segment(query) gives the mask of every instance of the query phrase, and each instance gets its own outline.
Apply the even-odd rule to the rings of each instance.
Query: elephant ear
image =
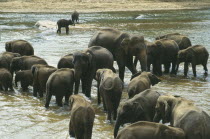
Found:
[[[127,56],[129,49],[128,51],[131,40],[128,38],[124,38],[121,43],[121,46]]]
[[[148,76],[151,82],[152,86],[153,86],[159,82],[161,81],[157,76],[151,73],[149,73]]]
[[[74,102],[74,98],[75,97],[71,96],[69,102],[69,106],[71,112]]]
[[[91,65],[93,57],[93,55],[89,52],[87,52],[88,60],[88,65]]]
[[[141,42],[146,43],[144,41],[144,37],[142,36],[133,36],[131,39],[131,45]]]
[[[100,81],[102,76],[104,72],[104,70],[102,69],[98,69],[96,73],[96,77],[95,77],[97,81]]]

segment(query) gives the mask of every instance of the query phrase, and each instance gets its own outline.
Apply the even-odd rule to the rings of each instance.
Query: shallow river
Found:
[[[153,41],[155,37],[162,34],[178,32],[187,35],[191,40],[193,45],[197,44],[201,44],[207,47],[210,53],[210,9],[204,10],[190,10],[168,11],[121,12],[99,13],[88,13],[80,15],[80,24],[70,28],[70,34],[66,35],[63,30],[62,35],[56,35],[56,27],[36,27],[35,24],[38,21],[48,20],[54,23],[61,18],[70,18],[70,13],[63,14],[63,13],[50,14],[42,13],[0,13],[0,52],[4,52],[5,42],[16,39],[24,39],[30,42],[33,46],[35,50],[35,55],[42,57],[51,65],[56,66],[59,59],[66,54],[75,52],[76,51],[86,49],[89,41],[91,37],[99,28],[110,27],[116,28],[122,31],[128,32],[133,34],[144,35],[147,40]],[[44,106],[45,99],[38,99],[32,96],[32,89],[30,86],[29,91],[24,92],[19,88],[15,88],[15,92],[0,92],[0,135],[1,139],[7,138],[14,139],[20,138],[23,139],[35,138],[46,139],[51,138],[60,139],[69,138],[68,133],[68,126],[70,117],[70,113],[67,107],[60,108],[55,105],[55,99],[51,99],[50,109],[45,109]],[[181,66],[177,77],[171,77],[168,75],[161,77],[162,82],[151,88],[163,93],[169,93],[183,96],[194,101],[199,106],[210,114],[210,76],[206,77],[203,76],[204,71],[202,66],[197,66],[197,73],[198,77],[194,79],[191,68],[190,66],[187,79],[183,77],[183,64]],[[114,124],[111,124],[106,121],[106,115],[103,111],[101,106],[97,106],[96,99],[96,84],[94,81],[92,89],[92,103],[95,108],[96,114],[93,130],[93,139],[102,139],[113,138],[113,128]],[[125,86],[128,86],[131,74],[126,68],[125,82]],[[126,98],[126,88],[122,99]],[[208,69],[210,69],[210,58],[208,64]]]

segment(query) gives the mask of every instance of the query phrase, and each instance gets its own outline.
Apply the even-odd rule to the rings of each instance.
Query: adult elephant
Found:
[[[13,91],[12,82],[12,76],[10,72],[6,69],[4,68],[0,68],[0,91],[3,90],[3,87],[5,91],[8,91],[8,88]]]
[[[161,36],[156,37],[156,40],[165,39],[163,38],[174,40],[178,45],[180,50],[186,49],[187,48],[191,46],[192,46],[190,39],[186,36],[179,33],[171,33],[173,34],[168,34]]]
[[[39,64],[48,65],[46,61],[43,59],[39,57],[32,55],[34,56],[27,56],[17,57],[13,58],[10,66],[11,72],[13,76],[13,72],[16,71],[23,70],[27,70],[31,69],[31,67],[35,64]]]
[[[114,60],[118,62],[117,63],[119,68],[119,75],[122,81],[124,80],[125,65],[132,73],[133,74],[135,74],[137,71],[133,63],[133,56],[136,56],[140,62],[141,64],[141,69],[142,71],[146,71],[147,64],[147,60],[146,47],[144,41],[144,37],[140,36],[131,36],[127,33],[125,33],[115,29],[102,29],[93,36],[90,41],[88,47],[97,46],[101,46],[108,49],[113,55],[114,56]]]
[[[74,23],[79,23],[79,14],[76,10],[72,13],[71,18],[73,22]],[[75,21],[76,21],[77,22],[75,22]]]
[[[157,100],[160,95],[158,92],[148,89],[141,93],[136,95],[131,99],[129,99],[123,103],[122,102],[118,108],[117,118],[114,130],[114,137],[116,137],[120,126],[126,123],[133,123],[139,121],[152,121],[155,114],[155,107]]]
[[[79,89],[80,80],[81,78],[82,86],[82,90],[84,94],[88,97],[91,97],[91,90],[92,82],[95,76],[97,70],[102,68],[106,68],[111,69],[115,72],[115,70],[113,66],[114,58],[113,60],[113,55],[105,48],[98,46],[94,46],[89,48],[83,52],[78,52],[74,53],[73,57],[73,61],[75,72],[75,94],[77,94]]]
[[[16,40],[12,41],[6,42],[5,47],[6,51],[9,52],[18,53],[23,56],[25,55],[29,56],[30,55],[34,55],[34,49],[30,43],[24,40]]]
[[[185,134],[183,130],[179,128],[176,128],[168,126],[163,124],[151,122],[141,121],[132,124],[128,126],[127,126],[120,131],[116,139],[185,139]]]
[[[70,54],[66,55],[60,59],[57,65],[58,70],[59,69],[62,68],[74,68],[73,59],[73,54]]]
[[[191,101],[181,97],[177,97],[169,95],[170,96],[160,96],[157,101],[156,108],[155,107],[156,111],[153,122],[159,122],[162,118],[162,123],[166,123],[170,122],[170,126],[177,127],[183,129],[186,134],[186,138],[189,139],[209,139],[210,137],[210,116],[205,112],[199,108]]]
[[[34,64],[36,65],[33,65],[31,69],[33,76],[33,96],[37,97],[37,91],[40,97],[43,97],[43,93],[46,92],[46,84],[48,79],[51,74],[57,70],[57,68],[51,66],[39,64]]]

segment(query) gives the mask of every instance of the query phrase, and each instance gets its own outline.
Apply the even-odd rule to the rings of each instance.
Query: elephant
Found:
[[[136,95],[132,98],[127,100],[124,102],[120,103],[120,105],[118,108],[117,119],[115,124],[114,133],[114,137],[116,138],[118,131],[120,126],[126,123],[133,123],[139,121],[152,121],[155,114],[155,108],[158,97],[159,99],[160,94],[156,91],[150,90],[152,89],[147,89],[141,93]]]
[[[62,68],[74,68],[73,59],[73,54],[70,54],[66,55],[60,59],[57,65],[58,70],[59,69]]]
[[[15,80],[15,84],[17,88],[17,82],[21,81],[19,82],[21,82],[21,86],[23,90],[23,91],[27,90],[29,85],[31,85],[32,87],[33,83],[33,76],[31,70],[21,70],[23,71],[19,71],[16,73]]]
[[[74,24],[76,20],[77,23],[79,23],[79,14],[76,10],[72,13],[71,18],[73,22]]]
[[[124,79],[125,65],[132,73],[133,74],[137,73],[137,71],[133,63],[133,56],[136,56],[140,62],[141,64],[141,70],[146,72],[147,62],[146,45],[145,45],[143,36],[132,36],[127,33],[122,32],[118,30],[110,28],[106,28],[108,29],[103,29],[97,32],[91,39],[89,43],[88,47],[97,46],[101,46],[108,49],[113,55],[114,56],[114,60],[117,62],[119,69],[119,76],[122,81],[124,81]]]
[[[70,98],[70,106],[71,116],[69,126],[69,135],[75,137],[75,135],[77,139],[91,139],[92,135],[93,123],[94,125],[95,112],[93,107],[83,96],[77,95],[72,95]]]
[[[107,115],[107,120],[111,121],[112,117],[112,112],[113,114],[113,120],[116,120],[117,113],[117,109],[119,105],[123,89],[123,83],[121,80],[112,70],[108,69],[98,69],[96,73],[96,77],[95,77],[97,81],[98,93],[98,104],[100,104],[101,100],[100,96],[102,96],[103,101],[103,105],[105,112],[107,109],[108,117]]]
[[[6,69],[4,68],[0,68],[0,91],[4,89],[4,91],[8,91],[8,87],[12,92],[14,90],[12,84],[12,76],[10,72]]]
[[[156,37],[156,40],[164,39],[164,38],[173,40],[178,44],[179,48],[179,50],[182,50],[188,48],[190,46],[192,46],[190,39],[186,36],[184,35],[179,34],[181,33],[173,33],[171,34],[167,34],[162,36]]]
[[[57,70],[57,68],[51,66],[39,64],[36,64],[32,66],[31,71],[33,75],[33,96],[37,97],[37,91],[40,97],[43,97],[43,92],[46,92],[46,84],[48,79],[51,74]]]
[[[196,76],[196,65],[202,64],[202,67],[203,65],[205,71],[205,75],[209,74],[208,73],[207,64],[209,56],[209,54],[207,50],[204,46],[200,45],[193,45],[195,46],[191,46],[186,49],[182,50],[179,51],[177,61],[177,67],[176,72],[178,71],[179,65],[182,62],[184,62],[184,75],[187,76],[188,71],[188,67],[189,63],[191,63],[194,76],[195,78]]]
[[[157,103],[155,108],[156,112],[153,121],[155,122],[159,122],[162,118],[162,124],[167,123],[169,122],[171,126],[180,128],[184,130],[187,139],[209,139],[210,137],[210,116],[205,112],[196,106],[195,105],[192,101],[186,99],[178,96],[167,95],[163,95],[158,98]]]
[[[128,126],[127,126],[120,131],[116,139],[185,139],[185,133],[182,129],[168,126],[163,124],[151,122],[144,121],[140,121],[135,123],[134,123]]]
[[[66,28],[66,34],[69,34],[69,27],[67,26],[71,25],[75,26],[74,22],[70,19],[71,20],[61,19],[57,21],[57,27],[58,25],[57,33],[61,34],[59,33],[61,33],[61,28],[64,27]]]
[[[131,98],[137,94],[140,93],[145,90],[151,88],[151,84],[153,86],[161,81],[158,77],[153,74],[149,72],[141,72],[143,73],[139,73],[138,72],[137,77],[133,78],[130,82],[128,86],[128,94],[129,98]]]
[[[39,57],[32,55],[34,56],[25,56],[17,57],[13,58],[11,63],[10,68],[12,74],[12,76],[14,71],[25,70],[30,70],[33,65],[36,64],[41,64],[48,65],[46,61],[43,59]]]
[[[77,52],[73,54],[73,61],[75,72],[75,94],[79,94],[78,93],[80,81],[81,78],[82,86],[82,91],[87,97],[91,97],[91,90],[92,82],[95,76],[97,70],[102,68],[106,68],[111,69],[115,72],[115,70],[113,66],[114,58],[113,60],[113,55],[105,48],[98,46],[94,46],[87,49],[83,52]]]
[[[74,82],[75,82],[74,75],[74,69],[64,68],[60,69],[58,69],[58,70],[51,74],[47,81],[46,86],[46,100],[45,107],[48,108],[52,95],[55,95],[56,99],[56,101],[57,105],[61,107],[63,106],[62,101],[64,95],[65,97],[65,104],[67,104],[68,106],[69,98],[72,95]]]
[[[21,56],[25,56],[23,55],[27,56],[34,55],[34,49],[31,44],[27,41],[25,40],[14,40],[12,41],[6,42],[5,44],[5,48],[7,52],[19,53]]]
[[[0,68],[4,68],[10,71],[10,66],[11,62],[14,57],[18,57],[22,56],[18,53],[6,52],[4,52],[0,54]]]

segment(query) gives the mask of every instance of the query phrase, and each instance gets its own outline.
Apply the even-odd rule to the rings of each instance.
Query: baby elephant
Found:
[[[19,71],[16,73],[15,80],[15,84],[17,88],[17,82],[21,81],[19,82],[21,82],[21,86],[23,90],[23,91],[27,90],[29,85],[33,85],[33,76],[31,70],[21,70],[23,71]]]
[[[4,68],[0,68],[0,90],[3,90],[3,87],[5,91],[8,91],[8,88],[11,88],[9,89],[13,91],[12,82],[12,76],[10,72],[6,69]]]
[[[131,81],[128,86],[128,92],[129,98],[131,98],[135,95],[147,89],[151,88],[151,84],[153,86],[161,81],[158,77],[153,74],[149,72],[140,72],[136,73],[136,74],[132,76]]]
[[[75,25],[73,21],[70,19],[71,20],[61,19],[57,21],[58,29],[57,28],[57,33],[61,33],[61,28],[64,27],[66,28],[66,34],[70,33],[69,32],[69,27],[67,26],[71,25]]]
[[[113,112],[113,119],[116,120],[117,113],[117,109],[119,105],[122,93],[123,87],[123,83],[121,80],[112,70],[108,69],[98,69],[96,73],[96,79],[98,83],[98,103],[99,105],[101,101],[100,99],[100,95],[102,96],[103,102],[103,106],[105,111],[107,110],[108,113],[107,120],[110,120],[111,122],[111,116]]]
[[[138,122],[137,122],[126,127],[121,130],[116,139],[185,139],[185,135],[184,131],[180,128],[176,128],[168,126],[163,124],[150,122],[142,121]]]
[[[79,95],[72,95],[70,98],[70,104],[71,116],[69,126],[69,135],[75,137],[75,135],[77,139],[91,139],[92,134],[92,130],[95,116],[95,112],[94,109],[90,103],[83,97]]]
[[[71,17],[73,22],[75,23],[75,20],[78,24],[79,22],[79,14],[76,10],[72,13]]]
[[[187,76],[188,70],[188,66],[190,62],[192,64],[192,68],[194,76],[195,78],[196,76],[196,65],[202,64],[204,68],[205,72],[205,75],[207,75],[208,69],[207,70],[207,65],[209,54],[207,50],[204,46],[198,45],[194,45],[196,46],[191,46],[186,49],[182,50],[181,49],[178,53],[178,58],[177,63],[178,63],[176,71],[177,73],[179,65],[182,62],[184,62],[184,75]]]

